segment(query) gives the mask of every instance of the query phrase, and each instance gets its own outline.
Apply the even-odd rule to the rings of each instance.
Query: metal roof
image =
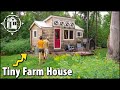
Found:
[[[75,29],[80,30],[84,30],[84,29],[75,24]]]
[[[47,24],[43,21],[34,21],[34,22],[37,26],[41,28],[42,27],[53,27]]]

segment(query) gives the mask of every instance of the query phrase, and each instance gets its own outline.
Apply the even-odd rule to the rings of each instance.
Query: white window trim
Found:
[[[37,38],[37,31],[38,30],[33,30],[33,38]],[[34,32],[36,31],[36,37],[34,37]]]
[[[63,31],[63,40],[74,40],[74,30],[69,29],[71,30],[65,29]],[[68,30],[68,39],[64,39],[64,31],[67,30]],[[73,31],[73,39],[69,39],[70,31]]]
[[[83,37],[83,32],[81,31],[76,31],[76,38],[81,37],[79,38]],[[78,32],[82,33],[82,36],[78,36]]]

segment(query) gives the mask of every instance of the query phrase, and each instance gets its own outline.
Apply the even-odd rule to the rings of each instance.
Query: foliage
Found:
[[[100,12],[97,12],[97,23],[96,20],[96,11],[91,11],[90,10],[89,15],[88,26],[89,24],[88,31],[88,36],[89,38],[93,38],[95,40],[96,38],[96,45],[102,47],[107,47],[107,40],[109,32],[110,24],[111,12],[108,12],[108,14],[106,14],[103,18]],[[87,15],[87,11],[79,11],[79,14],[74,14],[74,18],[76,19],[75,23],[82,28],[84,28],[84,38],[88,37],[87,36],[87,27],[86,18],[88,18]],[[97,24],[97,31],[96,28],[96,22]]]
[[[107,47],[107,41],[110,30],[110,25],[111,13],[107,13],[109,14],[106,14],[103,18],[101,25],[102,26],[100,30],[98,31],[99,33],[98,34],[98,38],[97,43],[98,41],[98,46],[105,48]]]
[[[1,53],[4,53],[6,55],[7,54],[8,55],[21,53],[25,52],[25,51],[30,49],[30,43],[29,39],[23,39],[19,40],[12,40],[8,43],[4,41],[1,42]]]
[[[25,39],[30,37],[29,29],[31,25],[35,20],[40,21],[44,20],[46,18],[51,15],[64,16],[68,16],[66,13],[65,15],[63,11],[53,11],[55,12],[51,11],[46,11],[48,12],[44,11],[26,11],[22,12],[24,13],[24,15],[19,14],[21,13],[21,11],[13,11],[14,15],[20,16],[18,17],[20,18],[22,23],[24,23],[21,27],[19,31],[13,34],[15,35],[11,36],[11,34],[5,30],[3,26],[1,24],[1,30],[0,31],[1,31],[0,35],[1,33],[1,38],[0,39],[1,39],[5,38],[6,40],[6,36],[9,40],[20,39]],[[5,12],[1,12],[0,15],[1,17],[0,22],[3,22],[5,17],[11,14],[13,12],[11,11],[3,11]]]
[[[79,15],[75,15],[74,17],[76,20],[75,21],[76,25],[77,25],[85,30],[84,33],[84,37],[86,37],[86,32],[87,34],[86,29],[86,23]]]
[[[24,23],[18,32],[14,33],[14,34],[12,37],[10,33],[5,30],[4,29],[2,25],[1,25],[0,29],[1,27],[1,34],[0,32],[2,41],[3,39],[7,42],[11,41],[9,40],[22,39],[26,39],[30,37],[29,29],[31,25],[34,21],[35,20],[41,21],[48,17],[48,16],[53,15],[61,16],[70,17],[69,13],[66,11],[24,11],[24,15],[20,15],[20,11],[13,11],[14,14],[19,16],[22,22]],[[94,11],[90,11],[89,14],[89,19],[88,23],[89,25],[89,29],[88,34],[89,38],[91,38],[95,39],[97,36],[97,44],[95,45],[102,47],[106,47],[108,35],[109,33],[110,24],[111,12],[108,12],[108,14],[104,16],[104,17],[103,19],[99,11],[98,14],[97,21],[98,19],[97,26],[97,32],[96,29],[96,18],[95,14],[96,12]],[[73,17],[75,20],[76,18],[75,22],[78,26],[84,29],[84,38],[88,37],[87,36],[87,25],[86,21],[87,17],[87,11],[78,11],[77,13],[76,11]],[[11,14],[12,11],[4,11],[4,12],[2,11],[0,15],[1,15],[1,19],[0,22],[2,22],[7,15]]]
[[[47,17],[51,15],[60,16],[65,16],[64,12],[62,11],[32,11],[31,13],[33,14],[34,20],[42,21],[47,18]]]
[[[105,15],[103,20],[104,20],[102,25],[102,29],[100,33],[102,33],[102,36],[100,36],[105,38],[102,40],[102,39],[98,41],[103,41],[101,43],[102,43],[101,47],[107,47],[107,44],[108,36],[110,32],[110,26],[111,16],[111,12],[110,12],[106,15]]]
[[[2,25],[0,25],[0,39],[5,37],[11,39],[9,36],[10,36],[10,33],[7,32],[7,29],[6,31]],[[0,23],[1,23],[5,20],[3,19],[7,17],[6,16],[11,14],[11,12],[9,11],[3,11],[1,12],[0,13]]]
[[[33,14],[29,11],[24,14],[26,15],[20,16],[22,23],[23,21],[23,26],[22,24],[21,28],[19,32],[17,32],[18,36],[17,38],[18,38],[22,39],[20,38],[25,39],[30,37],[30,34],[29,29],[32,24],[34,20]]]
[[[24,11],[24,15],[19,14],[22,12],[20,11],[14,11],[13,10],[13,14],[19,16],[21,20],[21,21],[23,24],[18,32],[14,33],[14,35],[10,35],[12,34],[6,31],[8,30],[5,30],[3,26],[1,25],[0,29],[1,33],[0,33],[1,35],[0,40],[2,44],[1,47],[2,45],[1,49],[3,53],[4,52],[6,54],[12,54],[14,51],[17,53],[21,52],[20,49],[19,49],[15,51],[16,50],[14,49],[20,48],[20,45],[10,40],[16,40],[16,41],[20,39],[27,39],[27,41],[30,36],[30,32],[29,29],[31,25],[34,21],[35,20],[40,20],[40,21],[45,19],[46,18],[51,15],[63,16],[67,15],[66,16],[68,15],[63,13],[65,12],[61,11],[57,11],[51,12],[53,11],[46,11],[48,12],[44,11]],[[0,22],[3,22],[5,17],[11,14],[12,12],[12,11],[4,11],[3,13],[3,11],[0,13],[1,17]],[[14,48],[14,46],[12,43],[11,50],[12,48],[13,47],[13,49],[11,52],[8,48],[10,47],[6,45],[10,45],[8,44],[9,42],[11,46],[11,44],[11,42],[15,44],[15,45],[19,47]],[[22,42],[21,40],[20,42]]]
[[[55,56],[51,55],[49,55],[49,57],[45,63],[41,65],[38,64],[38,58],[39,57],[28,54],[27,60],[22,63],[17,67],[12,67],[12,63],[13,65],[16,61],[16,60],[21,58],[20,55],[4,56],[1,57],[1,67],[5,66],[9,66],[12,69],[22,69],[22,67],[26,67],[25,66],[30,69],[44,69],[44,71],[46,71],[46,67],[52,67],[54,69],[59,69],[57,68],[64,69],[71,69],[73,71],[73,75],[71,76],[47,76],[45,72],[44,76],[23,76],[22,73],[19,77],[19,79],[21,78],[42,79],[48,79],[52,78],[63,79],[63,78],[68,79],[111,79],[120,78],[119,75],[119,64],[117,63],[113,60],[108,60],[106,59],[106,55],[107,49],[99,49],[95,51],[95,55],[91,56],[80,56],[79,54],[75,54],[72,56],[68,54]],[[15,78],[15,76],[3,76],[3,71],[1,70],[0,69],[1,73],[1,78]]]

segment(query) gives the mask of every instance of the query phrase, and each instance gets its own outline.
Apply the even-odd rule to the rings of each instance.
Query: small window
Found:
[[[33,37],[37,37],[37,31],[35,29],[33,32]]]
[[[64,26],[64,22],[60,22],[60,25],[63,26]]]
[[[76,36],[77,37],[83,37],[83,32],[79,31],[77,31]]]
[[[55,35],[56,39],[59,39],[59,31],[54,33],[56,34]]]
[[[76,33],[79,35],[77,36],[81,36],[81,32]]]
[[[14,25],[16,25],[16,22],[14,22]]]
[[[13,22],[13,25],[16,25],[16,22]]]

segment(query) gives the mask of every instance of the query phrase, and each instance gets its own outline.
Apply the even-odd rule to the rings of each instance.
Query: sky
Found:
[[[101,15],[103,16],[109,13],[105,11],[101,11]]]

